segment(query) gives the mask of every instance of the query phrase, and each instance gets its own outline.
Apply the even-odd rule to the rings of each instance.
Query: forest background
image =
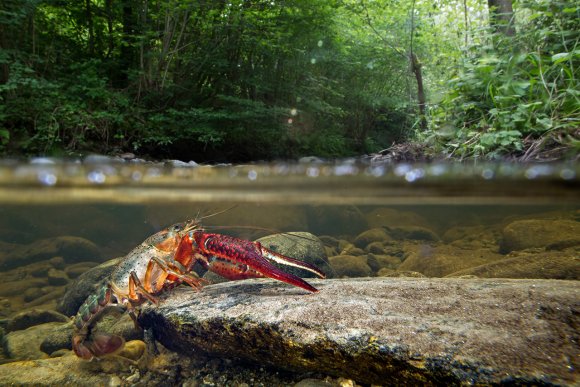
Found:
[[[420,154],[462,158],[494,158],[510,156],[525,160],[559,157],[577,157],[580,146],[580,93],[578,85],[580,61],[580,8],[577,1],[526,0],[116,0],[3,0],[0,10],[0,155],[76,156],[91,152],[110,154],[129,152],[154,158],[170,158],[210,162],[264,160],[305,156],[340,157],[377,152],[396,143],[410,143]]]

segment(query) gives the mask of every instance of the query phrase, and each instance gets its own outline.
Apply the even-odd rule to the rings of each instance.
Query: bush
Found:
[[[447,153],[467,157],[482,157],[493,158],[510,153],[522,152],[526,144],[545,141],[547,137],[573,147],[578,146],[577,131],[580,121],[580,101],[579,82],[580,52],[578,37],[570,40],[570,29],[578,30],[579,22],[571,20],[570,10],[561,2],[540,2],[523,3],[519,15],[526,17],[515,38],[491,33],[487,44],[469,48],[477,54],[468,58],[458,71],[458,75],[448,82],[449,91],[439,106],[432,110],[432,129],[420,137]]]

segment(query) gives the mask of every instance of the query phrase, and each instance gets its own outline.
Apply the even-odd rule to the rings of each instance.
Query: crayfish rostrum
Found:
[[[318,290],[299,277],[281,270],[271,262],[297,267],[309,271],[324,279],[326,275],[314,265],[282,255],[265,248],[259,243],[224,235],[206,232],[198,221],[188,221],[173,225],[151,236],[123,258],[114,270],[109,280],[83,303],[75,318],[72,345],[75,354],[84,359],[90,359],[117,352],[124,344],[124,340],[119,336],[103,333],[91,333],[92,329],[102,317],[113,311],[129,312],[135,322],[135,308],[148,301],[158,304],[157,295],[184,282],[199,291],[204,282],[192,269],[197,261],[207,269],[219,275],[232,280],[269,277],[304,289],[313,293]]]

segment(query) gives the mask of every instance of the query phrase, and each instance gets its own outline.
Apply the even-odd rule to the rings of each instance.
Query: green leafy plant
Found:
[[[515,37],[508,37],[495,33],[488,38],[495,44],[479,45],[471,50],[477,54],[466,59],[456,76],[448,82],[449,90],[441,104],[433,109],[431,130],[419,136],[429,143],[435,144],[445,152],[463,157],[498,157],[505,154],[523,152],[525,145],[536,141],[545,142],[547,138],[573,145],[580,122],[579,76],[580,58],[579,36],[571,39],[569,28],[578,28],[580,23],[570,21],[571,8],[565,8],[563,2],[523,2],[521,13],[528,15]]]

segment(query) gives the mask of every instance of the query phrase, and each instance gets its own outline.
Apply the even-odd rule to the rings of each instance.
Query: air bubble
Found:
[[[91,183],[100,184],[104,183],[106,181],[106,177],[104,173],[101,171],[93,171],[89,173],[87,177],[88,179]]]

